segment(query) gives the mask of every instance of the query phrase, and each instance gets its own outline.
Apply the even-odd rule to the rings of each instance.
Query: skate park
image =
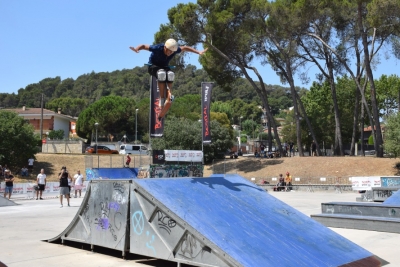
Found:
[[[28,263],[33,266],[47,265],[68,266],[72,264],[78,266],[292,266],[396,266],[399,262],[396,255],[399,234],[373,231],[335,228],[330,229],[314,221],[309,215],[321,212],[321,202],[340,201],[353,201],[357,195],[353,193],[317,192],[269,192],[237,175],[214,175],[207,178],[131,179],[118,179],[92,180],[84,198],[71,199],[71,208],[59,208],[59,200],[53,194],[41,202],[21,199],[13,200],[18,205],[1,207],[2,220],[8,229],[4,233],[1,248],[5,255],[0,260],[8,266],[24,266]],[[356,265],[366,259],[373,260],[367,265]]]

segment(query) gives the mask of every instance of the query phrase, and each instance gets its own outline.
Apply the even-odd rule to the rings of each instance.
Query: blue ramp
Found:
[[[134,253],[181,262],[196,264],[200,266],[241,266],[254,267],[277,266],[316,266],[380,266],[380,262],[369,252],[270,195],[252,183],[237,175],[218,176],[214,175],[208,178],[135,179],[132,185],[131,204],[130,251]]]
[[[384,205],[400,205],[400,190],[397,190],[395,193],[383,202]]]
[[[138,170],[137,168],[87,168],[86,171],[86,176],[88,181],[92,180],[105,179],[132,179],[137,178]]]

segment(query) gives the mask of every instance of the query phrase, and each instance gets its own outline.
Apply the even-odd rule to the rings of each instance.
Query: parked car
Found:
[[[118,154],[119,152],[118,150],[110,149],[109,147],[102,145],[98,145],[97,148],[97,153],[100,154]],[[88,148],[87,146],[85,153],[90,153],[95,154],[96,152],[96,146],[89,146]]]
[[[149,151],[147,147],[143,145],[139,145],[123,144],[125,145],[120,145],[120,149],[119,154],[125,154],[142,155],[148,155],[149,153]]]

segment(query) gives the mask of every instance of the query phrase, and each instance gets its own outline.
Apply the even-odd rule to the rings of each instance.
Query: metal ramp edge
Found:
[[[354,215],[342,214],[317,214],[310,217],[327,227],[353,229],[374,231],[396,233],[400,233],[400,219],[394,218],[389,218],[369,216]]]
[[[65,240],[87,244],[90,244],[92,251],[95,245],[121,251],[123,258],[128,250],[129,228],[129,206],[130,188],[131,180],[92,180],[89,184],[87,191],[79,209],[69,225],[57,236],[44,241],[52,243],[60,242],[63,245]]]
[[[376,203],[358,202],[331,202],[327,203],[321,203],[321,208],[322,214],[343,214],[354,215],[367,216],[387,218],[395,218],[400,219],[400,205],[380,204]]]

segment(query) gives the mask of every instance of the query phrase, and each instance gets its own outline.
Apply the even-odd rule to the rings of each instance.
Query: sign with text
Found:
[[[184,162],[202,162],[203,155],[203,151],[185,150],[164,150],[165,160],[165,161]]]
[[[380,187],[381,185],[381,177],[377,176],[374,176],[370,177],[351,177],[352,185],[352,189],[355,190],[371,190],[373,186],[374,187]]]
[[[205,144],[210,144],[211,142],[210,119],[210,112],[211,100],[211,96],[213,85],[213,83],[207,82],[202,82],[201,87],[202,85],[202,142]]]

